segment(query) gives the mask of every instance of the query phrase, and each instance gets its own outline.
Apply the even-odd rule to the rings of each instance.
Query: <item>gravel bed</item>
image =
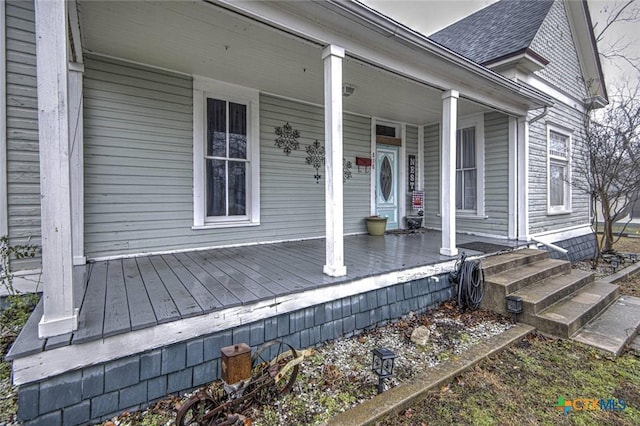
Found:
[[[488,311],[471,311],[461,314],[451,302],[441,306],[421,314],[410,313],[397,321],[383,326],[373,328],[356,335],[335,340],[312,349],[300,367],[300,372],[291,393],[279,396],[274,402],[265,405],[255,404],[242,414],[247,419],[245,423],[253,426],[314,425],[321,424],[338,414],[377,395],[377,377],[371,370],[372,350],[383,346],[396,354],[394,376],[384,382],[385,390],[407,381],[446,360],[461,356],[467,350],[481,341],[504,332],[513,326],[509,319]],[[178,408],[193,392],[179,397],[168,398],[144,411],[123,414],[103,424],[109,426],[131,426],[143,424],[172,425]],[[426,345],[418,346],[410,341],[411,332],[419,326],[427,326],[431,333]],[[216,387],[221,386],[218,380],[209,386]]]
[[[410,314],[398,321],[383,327],[378,327],[350,338],[342,338],[318,347],[304,362],[292,393],[281,398],[271,405],[256,407],[248,414],[255,426],[291,424],[321,424],[337,414],[375,396],[377,392],[377,377],[371,370],[372,350],[381,347],[389,348],[396,356],[394,372],[395,376],[384,383],[385,390],[407,381],[444,361],[459,355],[482,340],[499,334],[514,326],[509,320],[489,312],[479,311],[461,314],[449,303],[422,315]],[[431,332],[430,338],[425,346],[418,346],[410,341],[412,330],[421,325],[427,326]]]

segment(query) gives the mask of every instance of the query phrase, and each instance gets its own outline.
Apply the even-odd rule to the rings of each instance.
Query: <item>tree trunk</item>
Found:
[[[601,252],[605,252],[613,249],[613,219],[610,213],[610,205],[609,200],[603,197],[602,203],[603,223],[604,228],[603,231],[604,236],[604,240],[603,244],[601,248]]]

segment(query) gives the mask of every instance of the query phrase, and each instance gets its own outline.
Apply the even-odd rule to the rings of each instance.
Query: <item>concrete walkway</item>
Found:
[[[468,370],[485,359],[501,351],[510,345],[520,340],[528,334],[534,331],[534,327],[521,323],[503,333],[478,344],[463,354],[459,359],[442,363],[414,379],[409,383],[404,383],[381,394],[331,419],[326,425],[373,425],[383,417],[390,414],[398,413],[420,400],[431,390],[451,381],[457,376]]]

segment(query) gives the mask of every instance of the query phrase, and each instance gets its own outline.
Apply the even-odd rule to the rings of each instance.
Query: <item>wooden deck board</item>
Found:
[[[159,277],[165,286],[172,298],[182,318],[185,318],[202,314],[202,309],[197,302],[176,276],[161,256],[150,256],[149,259]]]
[[[78,330],[73,334],[72,343],[82,343],[94,339],[96,335],[102,336],[104,321],[104,313],[106,302],[107,272],[108,262],[96,262],[90,269],[87,287],[82,305],[80,309]]]
[[[72,333],[70,332],[65,334],[51,337],[46,339],[45,350],[50,350],[61,347],[71,344],[72,337]]]
[[[215,256],[216,251],[199,252],[201,256],[207,264],[212,263],[219,263],[230,276],[240,282],[247,285],[250,290],[260,298],[268,298],[287,291],[284,287],[278,285],[278,284],[245,266],[228,256],[220,258]]]
[[[108,261],[106,299],[103,336],[109,336],[122,333],[131,329],[131,325],[127,295],[124,278],[124,273],[121,260]]]
[[[237,249],[237,261],[241,263],[282,286],[288,289],[290,293],[303,290],[314,285],[312,282],[305,280],[294,280],[290,275],[285,273],[282,269],[277,267],[271,260],[257,255],[256,247],[244,247],[241,253]]]
[[[217,288],[222,287],[241,304],[245,304],[257,301],[258,297],[245,286],[233,278],[219,267],[223,267],[221,263],[210,263],[205,260],[198,251],[189,253],[182,254],[185,264],[189,263],[194,274],[197,274],[207,281],[216,283]]]
[[[38,339],[38,326],[39,322],[42,317],[44,309],[42,300],[40,300],[29,318],[22,329],[19,336],[13,344],[5,358],[7,360],[11,360],[18,356],[26,356],[42,352],[44,349],[45,339]]]
[[[233,305],[233,294],[230,295],[230,298],[220,298],[220,294],[216,294],[215,289],[210,284],[203,281],[200,275],[194,274],[188,266],[184,265],[183,261],[184,257],[180,254],[174,255],[165,255],[161,257],[167,264],[200,306],[203,312],[209,312],[226,304]]]
[[[123,265],[125,284],[127,292],[131,325],[131,329],[135,330],[151,326],[157,324],[157,320],[152,306],[151,301],[143,282],[135,259],[130,258],[128,259],[123,259]]]
[[[338,278],[330,277],[322,273],[322,266],[324,263],[324,258],[319,264],[317,260],[314,260],[315,268],[313,264],[306,264],[292,252],[295,250],[280,246],[278,250],[263,250],[256,253],[256,256],[260,256],[265,260],[270,260],[276,266],[280,267],[281,270],[286,273],[289,279],[294,281],[303,280],[301,283],[308,288],[316,288],[322,285],[332,284],[342,279]]]
[[[180,313],[170,294],[155,270],[148,257],[135,258],[142,281],[145,287],[158,323],[163,323],[173,321],[180,318]]]
[[[189,272],[196,277],[219,301],[220,305],[218,306],[236,306],[241,304],[244,295],[238,295],[231,291],[221,282],[212,276],[195,261],[189,256],[191,254],[181,253],[175,255]]]

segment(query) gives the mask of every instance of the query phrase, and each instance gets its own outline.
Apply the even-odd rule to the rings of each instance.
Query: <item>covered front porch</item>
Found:
[[[391,286],[446,274],[454,268],[455,260],[439,254],[441,232],[423,229],[416,232],[395,232],[380,236],[358,235],[345,237],[345,258],[348,274],[341,277],[329,277],[321,272],[324,259],[325,239],[226,248],[136,257],[94,262],[76,268],[77,276],[82,277],[83,288],[78,331],[46,339],[38,339],[38,322],[42,314],[42,302],[38,306],[7,357],[14,360],[14,379],[18,384],[134,353],[151,350],[201,335],[230,329],[259,320],[362,294]],[[522,246],[523,242],[457,234],[457,245],[474,242],[485,243],[485,252],[462,249],[469,256],[481,256]],[[69,353],[90,351],[92,358],[60,357],[59,348]],[[449,282],[443,282],[437,289],[425,287],[424,294],[449,288]],[[56,358],[55,367],[41,361]],[[439,299],[445,300],[451,296],[450,292]],[[428,306],[438,302],[430,299]],[[386,320],[394,318],[387,314]]]

